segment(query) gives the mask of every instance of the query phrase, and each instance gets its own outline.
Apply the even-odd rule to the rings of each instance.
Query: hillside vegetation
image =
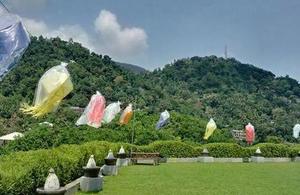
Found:
[[[110,132],[108,135],[97,138],[113,141],[131,142],[131,132],[133,128],[137,133],[134,140],[135,144],[147,144],[154,140],[165,139],[182,139],[188,141],[198,142],[202,141],[202,137],[206,123],[210,117],[214,118],[220,130],[211,141],[232,141],[230,134],[230,129],[243,129],[245,124],[250,122],[255,126],[258,137],[257,141],[264,141],[269,136],[276,136],[288,141],[298,141],[292,138],[292,129],[300,116],[300,84],[295,80],[288,77],[280,77],[276,78],[274,74],[251,65],[241,63],[234,59],[228,59],[218,58],[214,56],[185,58],[168,65],[161,69],[141,74],[136,74],[119,66],[108,56],[103,56],[91,52],[77,43],[63,41],[58,38],[49,39],[32,37],[32,42],[20,61],[18,66],[8,74],[0,84],[0,135],[14,131],[36,131],[40,128],[37,124],[44,121],[55,123],[54,132],[68,129],[69,137],[73,137],[72,131],[78,132],[78,136],[75,140],[85,140],[83,132],[91,131],[101,135]],[[40,119],[35,119],[24,115],[19,111],[20,103],[25,102],[31,103],[34,97],[34,93],[39,79],[44,72],[61,61],[70,62],[68,69],[71,75],[74,86],[73,92],[67,96],[60,106],[56,113],[50,114]],[[123,108],[129,103],[133,103],[135,108],[140,110],[134,122],[125,127],[118,127],[117,121],[98,130],[87,127],[80,127],[81,134],[74,124],[80,114],[69,107],[85,107],[91,96],[98,89],[105,97],[108,103],[119,100],[123,103]],[[161,131],[154,130],[155,124],[159,117],[159,113],[165,109],[172,111],[170,125]]]

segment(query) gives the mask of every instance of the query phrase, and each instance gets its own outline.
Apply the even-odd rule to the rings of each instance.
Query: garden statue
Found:
[[[49,195],[63,195],[66,191],[67,190],[63,187],[60,187],[60,183],[58,178],[54,171],[55,170],[51,168],[47,177],[43,188],[37,188],[37,192],[38,194]]]
[[[206,148],[204,148],[202,152],[200,157],[198,157],[197,161],[200,162],[206,163],[210,162],[214,162],[214,157],[210,156],[209,153],[208,149]]]
[[[104,160],[105,164],[101,167],[101,172],[104,176],[117,175],[117,168],[116,163],[117,159],[114,156],[112,150],[109,150],[109,152],[107,156]]]
[[[81,191],[86,192],[96,192],[101,190],[103,185],[103,178],[101,174],[99,176],[100,168],[99,166],[96,166],[96,161],[95,163],[94,155],[91,155],[86,166],[84,168],[83,166],[84,172],[84,177],[83,175],[80,179],[80,187]]]
[[[118,167],[124,166],[128,166],[129,162],[129,161],[125,152],[125,150],[122,145],[117,155],[118,159],[117,158],[117,163],[116,163]]]
[[[253,157],[252,155],[251,158],[251,162],[253,162],[260,163],[265,161],[265,158],[263,156],[261,151],[259,147],[258,147],[255,152]]]

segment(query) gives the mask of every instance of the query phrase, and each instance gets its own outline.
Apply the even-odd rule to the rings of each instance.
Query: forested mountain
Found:
[[[165,90],[169,90],[168,94],[174,94],[174,97],[182,97],[185,102],[190,102],[194,107],[192,112],[197,113],[202,117],[212,116],[223,126],[238,129],[242,129],[244,125],[250,122],[256,126],[257,132],[260,138],[264,138],[268,135],[275,135],[287,138],[291,136],[291,132],[294,124],[297,123],[300,116],[300,106],[299,104],[300,90],[298,81],[288,77],[289,76],[276,78],[271,72],[260,69],[252,65],[243,64],[233,59],[225,59],[212,56],[208,57],[195,57],[179,60],[172,64],[166,66],[161,70],[154,71],[151,75],[153,83],[165,82],[160,86],[163,86]]]
[[[234,59],[224,59],[213,56],[205,57],[195,57],[178,60],[173,63],[152,72],[146,72],[142,74],[136,74],[119,66],[108,56],[103,56],[91,52],[77,43],[63,41],[58,38],[48,39],[32,37],[32,42],[20,61],[18,66],[9,73],[0,83],[0,134],[13,131],[27,131],[35,127],[38,122],[47,121],[56,123],[61,127],[76,128],[74,124],[79,114],[68,108],[74,106],[85,107],[93,93],[98,90],[104,95],[108,103],[119,100],[123,103],[124,108],[128,103],[133,103],[134,107],[158,119],[159,113],[165,109],[173,111],[183,117],[177,117],[176,123],[171,124],[173,136],[181,138],[190,137],[190,141],[202,140],[199,134],[194,134],[196,128],[187,126],[187,120],[199,119],[203,122],[212,117],[227,136],[231,129],[243,129],[245,124],[251,122],[256,128],[258,140],[263,141],[268,136],[277,136],[289,141],[297,141],[292,138],[292,127],[297,123],[300,116],[300,84],[295,80],[288,77],[280,77],[276,78],[274,74],[251,65],[241,63]],[[73,92],[66,97],[56,113],[48,115],[40,119],[34,119],[19,112],[20,103],[25,102],[32,103],[38,80],[45,71],[54,65],[58,65],[60,61],[70,62],[68,69],[71,75],[74,86]],[[146,118],[141,117],[139,123],[148,122]],[[182,134],[177,132],[185,130]],[[179,122],[184,120],[184,125]],[[199,130],[203,133],[204,129]],[[151,131],[155,131],[154,127]]]
[[[135,73],[139,74],[147,72],[147,70],[139,66],[131,64],[118,62],[115,62],[116,64],[122,67],[127,70],[129,70]]]

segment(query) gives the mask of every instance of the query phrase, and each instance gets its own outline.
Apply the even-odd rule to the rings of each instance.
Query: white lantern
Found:
[[[293,137],[297,139],[299,138],[300,130],[300,124],[296,124],[293,129]]]

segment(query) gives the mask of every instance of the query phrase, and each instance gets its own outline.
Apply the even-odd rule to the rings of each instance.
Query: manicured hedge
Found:
[[[88,159],[91,154],[94,154],[98,165],[103,164],[103,160],[110,148],[114,149],[116,151],[120,146],[120,144],[116,144],[105,142],[90,142],[83,145],[63,145],[54,149],[30,151],[26,152],[18,152],[7,155],[0,158],[0,195],[15,194],[21,195],[24,194],[34,194],[36,188],[43,185],[49,170],[52,166],[60,179],[62,186],[74,179],[79,177],[83,174],[82,167],[86,164]],[[128,145],[124,146],[128,149]]]
[[[109,149],[112,149],[116,154],[122,144],[127,152],[131,151],[152,152],[159,152],[164,157],[195,157],[199,156],[204,148],[207,148],[212,156],[217,157],[249,157],[254,154],[255,150],[259,147],[265,157],[293,157],[297,155],[300,150],[300,145],[276,144],[269,143],[259,144],[249,147],[243,147],[237,144],[229,143],[212,143],[199,146],[177,141],[158,141],[146,146],[138,146],[129,144],[115,143],[111,143],[103,141],[94,141],[79,145],[62,145],[53,149],[45,149],[23,152],[16,152],[0,157],[0,195],[15,194],[21,195],[30,194],[34,194],[36,188],[43,185],[49,170],[52,166],[60,179],[62,186],[76,178],[80,177],[83,173],[82,168],[87,162],[90,155],[94,154],[98,165],[102,165]]]
[[[278,144],[266,143],[262,143],[254,146],[255,148],[259,147],[264,157],[290,157],[294,155],[292,149],[292,148],[287,145],[283,144]]]
[[[150,150],[155,152],[159,152],[161,156],[166,157],[178,157],[176,158],[185,157],[194,157],[198,156],[198,154],[196,148],[186,143],[178,141],[157,141],[147,146]]]
[[[146,146],[139,146],[138,149],[142,151],[154,152],[158,152],[164,157],[178,157],[176,158],[185,157],[195,157],[200,156],[204,148],[207,148],[211,156],[219,158],[228,158],[249,157],[253,156],[259,146],[262,152],[263,156],[268,157],[293,157],[297,156],[297,155],[300,150],[300,145],[298,144],[291,145],[285,144],[281,144],[265,143],[259,144],[249,147],[243,147],[235,143],[213,143],[205,144],[200,146],[196,146],[182,142],[178,141],[158,141]]]
[[[146,146],[138,147],[140,150],[156,152],[160,152],[161,156],[166,157],[195,157],[201,155],[204,148],[207,148],[211,156],[219,158],[227,158],[249,157],[253,156],[259,146],[262,152],[263,156],[268,157],[293,157],[297,156],[300,149],[300,144],[291,144],[293,145],[285,144],[262,143],[249,147],[243,147],[237,144],[233,143],[212,143],[206,144],[199,146],[193,146],[189,144],[178,141],[158,141]]]
[[[300,144],[292,144],[290,147],[291,150],[290,155],[293,157],[297,156],[299,154],[300,150]]]
[[[233,143],[209,143],[211,144],[206,144],[200,147],[199,148],[201,153],[205,147],[206,148],[207,148],[210,153],[211,156],[220,158],[222,157],[226,157],[228,158],[233,157],[231,158],[244,157],[251,156],[251,152],[248,148],[244,148],[237,144]]]

